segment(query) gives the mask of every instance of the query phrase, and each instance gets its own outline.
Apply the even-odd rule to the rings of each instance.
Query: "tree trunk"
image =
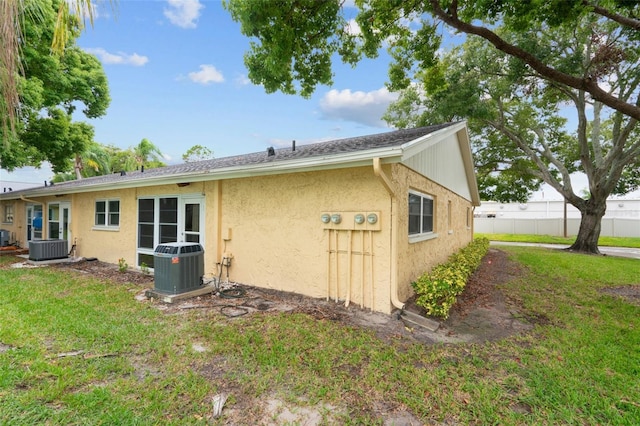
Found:
[[[581,219],[579,231],[576,240],[567,250],[592,254],[600,254],[598,247],[598,242],[601,230],[601,222],[606,210],[606,198],[602,201],[588,200],[581,210]]]
[[[74,169],[76,177],[77,181],[78,180],[82,179],[81,171],[82,167],[82,161],[79,155],[77,154],[76,154],[74,162]]]

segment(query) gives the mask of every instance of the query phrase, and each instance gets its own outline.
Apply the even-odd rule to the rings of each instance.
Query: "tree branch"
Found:
[[[591,8],[595,13],[605,17],[618,23],[624,26],[629,27],[636,30],[640,30],[640,20],[620,15],[612,12],[598,5],[589,2],[584,0],[583,5]]]
[[[592,124],[591,139],[594,155],[594,161],[597,168],[603,165],[603,161],[602,148],[600,141],[601,121],[602,103],[598,102],[595,102],[593,108],[593,117]]]
[[[449,14],[440,7],[439,0],[429,0],[434,15],[450,26],[465,33],[476,35],[485,39],[495,46],[499,50],[521,60],[527,64],[542,76],[574,88],[590,93],[594,99],[633,118],[640,119],[640,107],[623,101],[600,88],[593,78],[587,77],[579,78],[562,72],[548,66],[528,51],[509,43],[487,28],[461,21],[457,16],[457,10],[452,10],[454,3],[449,9]]]
[[[566,197],[573,196],[573,191],[569,175],[563,173],[563,183],[562,185],[554,178],[546,164],[539,157],[534,150],[521,140],[521,138],[501,123],[493,121],[487,121],[488,124],[505,135],[511,140],[535,163],[538,168],[539,176],[544,181]]]

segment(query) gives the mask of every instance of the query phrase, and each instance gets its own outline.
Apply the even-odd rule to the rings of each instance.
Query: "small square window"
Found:
[[[119,226],[120,208],[120,200],[100,200],[95,202],[95,226],[102,227],[112,227],[116,228]]]
[[[9,204],[4,206],[3,217],[3,223],[12,224],[13,222],[14,215],[13,208],[13,204]]]

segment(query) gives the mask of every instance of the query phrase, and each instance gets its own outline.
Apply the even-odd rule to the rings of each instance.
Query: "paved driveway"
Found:
[[[640,259],[640,249],[636,248],[612,247],[599,246],[600,253],[610,256],[624,257]],[[496,246],[502,245],[511,246],[532,246],[549,248],[564,249],[569,247],[569,245],[555,244],[524,243],[517,242],[513,242],[491,241],[490,244]]]

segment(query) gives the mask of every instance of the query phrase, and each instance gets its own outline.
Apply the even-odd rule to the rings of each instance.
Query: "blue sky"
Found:
[[[219,1],[195,0],[142,1],[118,0],[115,13],[106,1],[99,6],[93,28],[88,26],[76,43],[100,59],[108,78],[112,101],[106,115],[100,119],[88,120],[79,114],[77,119],[90,122],[95,128],[95,141],[127,149],[146,137],[161,149],[168,164],[182,162],[182,154],[195,144],[211,148],[217,157],[260,151],[270,146],[289,146],[294,139],[299,144],[382,132],[388,130],[380,118],[395,96],[386,90],[388,58],[385,51],[376,60],[363,60],[355,69],[336,60],[334,64],[334,83],[332,87],[320,86],[310,99],[278,93],[266,94],[263,88],[252,84],[248,79],[243,57],[249,46],[249,39],[241,34],[239,24],[235,23]],[[32,182],[41,183],[53,175],[45,165],[40,171],[30,168],[10,174],[3,170],[3,181]]]
[[[78,113],[76,119],[87,121],[95,127],[95,141],[125,149],[147,138],[162,150],[168,164],[182,163],[182,154],[196,144],[212,149],[216,158],[264,150],[270,146],[279,147],[290,146],[293,139],[299,144],[384,132],[390,129],[379,119],[396,96],[385,89],[389,59],[384,50],[376,60],[365,59],[354,68],[334,60],[334,83],[331,87],[319,86],[311,98],[305,99],[296,95],[266,94],[263,88],[252,84],[248,79],[242,57],[249,47],[249,39],[241,34],[239,24],[234,22],[219,0],[117,0],[115,12],[107,1],[98,1],[94,26],[88,26],[77,41],[77,45],[100,58],[108,79],[112,101],[106,115],[100,119],[88,120]],[[41,184],[54,175],[45,163],[39,170],[31,167],[9,173],[3,169],[0,173],[0,186],[18,189],[25,183]],[[534,199],[561,199],[560,195],[546,185],[544,190],[534,194]],[[448,45],[462,41],[463,37],[445,33],[445,40]],[[574,184],[576,192],[586,187],[585,178],[578,176]]]

